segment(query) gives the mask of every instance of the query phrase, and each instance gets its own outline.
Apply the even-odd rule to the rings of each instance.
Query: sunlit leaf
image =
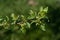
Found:
[[[46,7],[46,9],[45,7],[43,11],[47,13],[48,9],[48,7]]]
[[[41,30],[46,31],[45,26],[45,24],[40,26]]]
[[[29,15],[27,19],[31,19],[35,18],[35,14],[31,9]]]
[[[26,22],[27,27],[30,28],[31,24],[30,26],[30,23]]]
[[[11,14],[12,20],[17,20],[19,18],[19,14],[18,16],[13,13]]]

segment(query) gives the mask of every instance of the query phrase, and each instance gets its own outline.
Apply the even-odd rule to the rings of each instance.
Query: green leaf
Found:
[[[0,22],[1,21],[4,19],[0,18]]]
[[[45,7],[43,11],[47,13],[48,9],[48,7],[46,7],[46,9]]]
[[[26,22],[27,27],[30,28],[30,23]]]
[[[22,33],[25,33],[26,31],[27,30],[23,27],[20,29]]]
[[[27,19],[31,19],[35,18],[35,14],[31,9],[29,15],[27,18]]]
[[[41,25],[40,26],[41,30],[46,31],[45,26],[45,24]]]
[[[40,8],[40,12],[42,12],[43,11],[43,7],[41,6]]]
[[[19,18],[19,14],[18,16],[13,13],[11,14],[12,20],[17,20]]]
[[[6,15],[7,21],[9,21],[9,17],[7,16]]]

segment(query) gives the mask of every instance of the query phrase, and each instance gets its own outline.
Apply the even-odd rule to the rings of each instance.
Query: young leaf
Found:
[[[35,14],[31,9],[29,15],[27,18],[27,19],[31,19],[35,18]]]
[[[30,23],[26,22],[27,27],[30,28]]]
[[[13,13],[11,14],[12,20],[16,20],[20,17],[18,16]]]
[[[46,9],[45,7],[43,11],[47,13],[48,9],[48,7],[46,7]]]

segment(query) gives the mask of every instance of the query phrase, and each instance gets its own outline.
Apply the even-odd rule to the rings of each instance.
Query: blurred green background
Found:
[[[29,4],[29,1],[31,0],[0,0],[0,16],[4,16],[12,14],[10,13],[20,14],[18,15],[22,14],[26,16],[28,16],[29,10],[31,9],[35,11],[38,11],[41,6],[46,7],[48,7],[49,8],[47,16],[49,17],[50,22],[46,24],[48,25],[46,28],[46,32],[45,32],[41,30],[35,30],[33,29],[32,31],[28,32],[25,34],[20,33],[20,34],[15,33],[11,34],[8,35],[9,32],[10,34],[10,30],[7,34],[3,34],[4,31],[2,30],[0,30],[0,40],[60,40],[60,0],[32,0],[36,2],[34,3]]]

